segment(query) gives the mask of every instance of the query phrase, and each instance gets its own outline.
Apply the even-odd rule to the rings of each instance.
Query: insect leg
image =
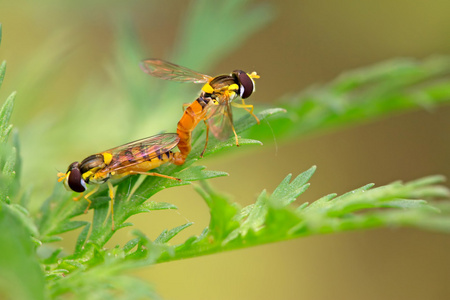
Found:
[[[240,147],[239,146],[238,137],[234,127],[234,125],[235,124],[231,123],[231,127],[233,132],[235,136],[236,142],[236,146]]]
[[[114,191],[112,183],[109,181],[107,181],[108,186],[109,190],[109,196],[111,200],[110,201],[111,216],[112,224],[112,231],[116,230],[115,229],[114,216]]]
[[[131,175],[134,174],[139,174],[149,176],[153,176],[165,178],[174,180],[179,181],[181,182],[182,180],[178,178],[153,172],[148,172],[134,171],[130,171],[127,173]]]
[[[84,199],[88,201],[88,205],[85,210],[84,213],[86,214],[88,211],[92,203],[92,201],[87,197],[89,197],[98,191],[99,187],[99,185],[96,185],[94,189],[84,196]],[[75,200],[75,199],[73,200],[77,201],[80,199]]]
[[[203,158],[203,156],[206,150],[209,138],[209,125],[205,118],[203,121],[204,121],[206,128],[206,136],[205,145],[203,150],[200,155],[200,158]]]
[[[83,193],[80,193],[80,195],[76,197],[73,198],[73,201],[78,201],[83,197]]]
[[[260,124],[260,121],[257,116],[253,113],[254,107],[255,106],[251,105],[245,104],[245,102],[243,98],[242,100],[242,104],[233,102],[231,105],[238,108],[242,108],[246,110],[248,112],[254,117],[258,124]]]

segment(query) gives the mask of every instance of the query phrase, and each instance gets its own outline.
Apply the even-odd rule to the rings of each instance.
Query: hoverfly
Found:
[[[89,156],[80,162],[74,162],[68,166],[67,173],[58,173],[58,182],[63,182],[66,189],[81,193],[85,192],[87,188],[86,184],[96,184],[95,188],[83,197],[89,202],[84,212],[86,214],[93,202],[88,198],[99,190],[100,184],[108,183],[111,211],[112,227],[114,231],[114,193],[113,186],[109,179],[115,179],[134,174],[139,174],[151,176],[157,176],[180,181],[180,179],[165,175],[148,171],[158,167],[174,159],[172,149],[179,143],[179,137],[174,133],[166,133],[138,140]],[[84,195],[82,194],[73,200],[77,201]]]
[[[231,106],[245,109],[254,117],[259,125],[259,120],[253,113],[253,105],[246,104],[244,99],[248,98],[255,90],[255,84],[253,79],[261,78],[255,72],[247,73],[241,70],[236,70],[228,75],[221,75],[214,77],[202,74],[181,66],[159,59],[148,59],[142,61],[140,65],[143,71],[151,75],[162,79],[182,82],[203,83],[200,96],[185,109],[184,113],[177,126],[177,133],[180,139],[178,146],[180,152],[175,153],[174,163],[180,165],[184,163],[187,156],[191,150],[191,134],[194,129],[201,120],[205,121],[206,129],[206,140],[204,148],[200,156],[202,157],[206,149],[208,141],[209,129],[217,139],[223,140],[229,137],[232,131],[235,136],[237,146],[239,146],[238,138],[233,123],[232,111]],[[241,103],[232,102],[237,98],[241,98]]]

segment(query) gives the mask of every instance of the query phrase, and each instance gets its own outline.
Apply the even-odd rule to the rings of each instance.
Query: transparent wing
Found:
[[[105,169],[105,171],[110,172],[119,170],[123,168],[132,166],[155,158],[173,149],[179,143],[179,137],[174,133],[165,133],[138,140],[130,143],[113,148],[101,153],[109,153],[112,155],[112,159],[109,165]]]
[[[182,82],[205,83],[212,77],[202,74],[181,66],[163,60],[157,59],[148,59],[141,61],[140,66],[143,71],[151,75],[165,80],[169,80]]]
[[[233,119],[232,117],[231,102],[227,101],[228,100],[219,101],[219,105],[212,106],[208,109],[207,116],[207,120],[210,130],[213,134],[218,140],[224,140],[230,137],[232,130]]]

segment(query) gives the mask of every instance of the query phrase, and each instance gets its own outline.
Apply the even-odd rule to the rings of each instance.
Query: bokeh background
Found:
[[[92,1],[17,0],[0,2],[0,22],[4,25],[0,57],[8,62],[6,77],[0,95],[2,101],[14,90],[18,91],[13,122],[19,130],[22,156],[22,185],[30,189],[32,212],[50,195],[56,180],[56,170],[64,170],[70,162],[107,148],[163,131],[174,131],[182,110],[182,104],[193,100],[200,87],[158,81],[139,71],[138,61],[147,57],[160,57],[212,75],[226,73],[236,68],[258,72],[262,77],[257,83],[257,91],[250,101],[256,108],[271,105],[311,85],[328,82],[344,71],[397,57],[425,58],[435,54],[446,54],[450,49],[450,2],[442,0],[418,1],[305,1],[241,1],[239,10],[229,11],[226,4],[203,1]],[[447,299],[450,295],[448,280],[450,276],[450,239],[447,235],[403,229],[384,229],[307,238],[227,253],[163,264],[139,270],[132,274],[152,283],[165,299]],[[210,181],[216,188],[229,194],[242,205],[249,205],[264,188],[271,192],[288,173],[298,174],[313,165],[319,166],[302,201],[311,201],[331,192],[342,193],[371,182],[381,185],[400,179],[405,181],[432,174],[449,175],[449,107],[439,107],[431,111],[417,110],[394,115],[334,131],[328,131],[289,141],[274,138],[261,148],[244,147],[197,162],[213,170],[227,171],[231,176]],[[162,191],[153,200],[174,203],[179,209],[135,216],[131,221],[152,238],[164,230],[192,220],[196,224],[185,231],[187,235],[199,234],[208,223],[208,208],[190,186]],[[131,239],[129,231],[123,230],[110,242],[111,246]],[[71,251],[75,234],[67,234],[62,245]],[[84,218],[91,220],[91,212]]]

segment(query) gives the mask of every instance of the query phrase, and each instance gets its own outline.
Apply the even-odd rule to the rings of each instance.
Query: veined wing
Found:
[[[165,133],[134,141],[103,152],[101,153],[109,153],[112,155],[112,159],[109,165],[103,170],[106,172],[110,172],[115,171],[141,163],[145,161],[148,161],[173,149],[179,143],[179,137],[174,133]]]
[[[233,119],[232,117],[231,102],[227,101],[220,101],[219,105],[211,106],[208,110],[207,115],[207,120],[210,130],[213,134],[218,140],[224,140],[230,137],[232,130]]]
[[[163,60],[157,59],[147,59],[140,62],[140,66],[142,70],[150,75],[166,80],[169,80],[182,82],[205,83],[212,77],[202,74],[192,70]]]

